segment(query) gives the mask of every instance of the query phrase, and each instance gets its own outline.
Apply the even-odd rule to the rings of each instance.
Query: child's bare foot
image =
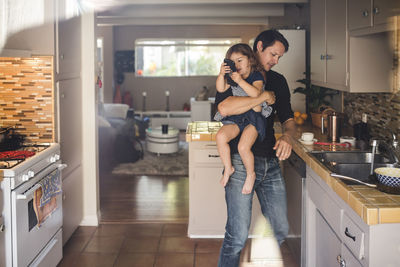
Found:
[[[223,176],[220,181],[220,184],[224,187],[225,187],[228,181],[230,176],[234,173],[234,169],[232,166],[229,168],[225,168],[224,171]]]
[[[255,172],[251,173],[253,174],[247,174],[247,176],[244,185],[242,189],[242,194],[250,194],[252,191],[254,184],[256,176]]]

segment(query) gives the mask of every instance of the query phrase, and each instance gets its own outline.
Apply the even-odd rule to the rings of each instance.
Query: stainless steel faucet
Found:
[[[379,141],[376,139],[372,139],[370,143],[370,144],[372,147],[371,155],[371,159],[370,174],[373,175],[374,173],[374,167],[375,155],[377,147]]]
[[[385,152],[387,152],[386,153],[390,160],[394,162],[395,164],[399,164],[400,154],[400,147],[399,147],[396,135],[392,132],[392,141],[390,145],[385,142],[386,141],[376,139],[372,139],[370,142],[371,148],[372,146],[371,155],[371,163],[370,174],[372,175],[374,172],[375,159],[375,155],[378,148],[379,152]]]

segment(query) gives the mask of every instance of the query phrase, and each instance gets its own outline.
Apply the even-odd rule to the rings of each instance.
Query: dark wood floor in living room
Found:
[[[125,223],[156,222],[187,223],[189,214],[188,185],[188,177],[162,176],[142,176],[112,175],[111,173],[101,174],[100,191],[100,197],[101,219],[101,223]]]

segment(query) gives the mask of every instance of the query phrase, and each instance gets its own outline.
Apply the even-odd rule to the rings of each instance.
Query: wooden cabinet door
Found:
[[[310,30],[311,46],[311,80],[314,82],[318,82],[322,83],[326,82],[326,78],[325,74],[326,66],[325,56],[326,52],[325,33],[325,15],[324,11],[325,9],[325,5],[324,1],[318,0],[311,0],[310,12],[311,14],[311,26]]]
[[[326,82],[329,84],[337,85],[336,88],[347,86],[346,71],[347,73],[347,36],[346,13],[346,0],[326,0],[326,71]]]
[[[340,266],[336,258],[341,254],[341,242],[335,233],[321,214],[317,210],[316,215],[316,266],[335,267]]]
[[[372,26],[371,0],[348,0],[348,15],[349,31],[368,27]]]

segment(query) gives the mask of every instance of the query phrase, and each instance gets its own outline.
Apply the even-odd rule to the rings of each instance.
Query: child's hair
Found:
[[[254,53],[249,45],[244,43],[239,43],[230,47],[226,53],[226,58],[229,59],[233,53],[239,53],[245,56],[249,59],[250,64],[251,72],[257,71],[261,71],[262,67]]]

